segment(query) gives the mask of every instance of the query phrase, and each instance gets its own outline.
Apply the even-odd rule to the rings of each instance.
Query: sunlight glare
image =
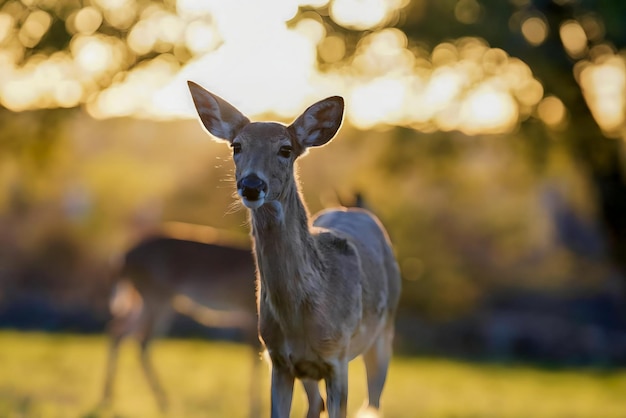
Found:
[[[107,22],[117,29],[127,30],[134,21],[137,13],[137,5],[136,0],[93,0],[104,12],[104,17]]]
[[[294,30],[309,39],[312,44],[317,45],[321,43],[326,36],[326,30],[324,26],[320,21],[310,18],[301,19],[296,25]]]
[[[515,96],[520,102],[523,105],[530,107],[534,106],[542,99],[544,92],[543,86],[540,82],[535,79],[531,78],[527,78],[518,84],[513,84],[512,89]]]
[[[516,104],[511,95],[488,83],[484,84],[473,90],[466,98],[463,103],[461,111],[461,130],[470,135],[480,133],[501,133],[510,131],[516,122],[518,113]]]
[[[9,14],[4,13],[0,13],[0,44],[6,39],[13,29],[15,22],[14,17]]]
[[[484,52],[482,59],[482,65],[485,71],[490,74],[499,74],[506,71],[508,69],[509,57],[507,53],[503,50],[498,48],[491,48]]]
[[[129,47],[137,54],[141,55],[149,53],[153,48],[157,40],[157,28],[150,22],[145,20],[141,20],[134,25],[129,34],[127,40]]]
[[[335,0],[331,3],[330,12],[332,19],[340,25],[353,30],[365,30],[372,29],[384,23],[395,13],[404,6],[406,2],[399,0]]]
[[[408,0],[276,0],[268,3],[255,0],[169,0],[165,3],[151,3],[140,11],[137,0],[93,0],[92,5],[77,9],[66,22],[71,37],[69,53],[27,57],[21,44],[18,51],[9,46],[0,53],[0,102],[11,110],[47,107],[71,107],[84,104],[89,114],[97,118],[132,116],[159,119],[197,116],[185,82],[191,79],[230,102],[250,118],[264,117],[290,120],[315,101],[334,94],[346,97],[346,120],[362,130],[389,124],[427,130],[457,130],[470,134],[511,132],[518,120],[534,113],[549,126],[557,126],[567,115],[553,99],[543,101],[543,85],[535,79],[528,65],[478,38],[466,37],[440,43],[430,51],[426,45],[410,44],[405,33],[394,27],[372,30],[397,18]],[[589,66],[582,77],[585,95],[604,127],[623,122],[624,70],[604,60]],[[45,11],[33,11],[20,30],[26,46],[39,42],[49,29],[52,17]],[[533,46],[542,43],[548,34],[547,20],[538,14],[526,16],[520,30]],[[355,46],[325,23],[322,14],[328,11],[339,24],[353,29],[370,30]],[[461,0],[454,10],[459,20],[468,23],[479,21],[483,8],[476,0]],[[562,25],[560,34],[570,51],[580,51],[582,23],[574,26]],[[16,19],[0,12],[0,39],[15,29]],[[97,33],[104,21],[128,33],[126,39]],[[301,6],[327,7],[324,11],[308,10],[293,21]],[[606,56],[606,45],[592,48],[589,56]],[[18,68],[17,63],[25,59],[28,63]],[[338,63],[333,68],[323,63]]]
[[[48,30],[52,22],[52,17],[46,12],[42,10],[36,10],[29,14],[22,26],[18,34],[20,42],[26,47],[29,48],[36,46]]]
[[[111,46],[101,38],[96,36],[92,36],[86,37],[80,36],[72,40],[71,50],[77,62],[81,69],[88,73],[93,73],[97,74],[106,71],[109,67],[114,56]]]
[[[449,65],[458,61],[459,57],[458,50],[455,45],[445,42],[436,46],[433,50],[431,56],[431,60],[434,66],[440,67],[441,66]]]
[[[450,67],[442,67],[437,69],[433,72],[425,91],[423,99],[424,104],[433,114],[445,108],[448,104],[456,99],[467,81],[462,74]]]
[[[22,77],[16,77],[4,84],[2,91],[1,102],[4,107],[16,112],[28,109],[39,100],[39,95],[37,91],[31,87],[31,82],[26,75]]]
[[[620,127],[624,121],[626,106],[625,102],[626,84],[626,66],[622,58],[617,56],[613,56],[605,59],[602,63],[588,65],[581,71],[580,78],[580,82],[582,89],[591,111],[595,119],[602,129],[608,132],[614,131]]]
[[[352,67],[358,75],[363,76],[372,77],[395,76],[401,74],[410,74],[413,70],[415,58],[407,49],[407,39],[404,33],[396,29],[389,28],[368,35],[362,39],[358,46],[352,62]]]
[[[299,3],[285,0],[266,4],[250,0],[239,0],[232,2],[208,1],[200,4],[186,0],[181,0],[178,4],[179,8],[198,14],[202,10],[212,15],[218,35],[223,41],[218,49],[204,54],[189,62],[178,76],[156,94],[155,101],[170,114],[189,115],[193,108],[185,85],[186,79],[192,79],[234,104],[247,115],[253,116],[271,111],[282,117],[292,117],[305,106],[312,96],[319,99],[325,93],[316,89],[310,84],[319,76],[316,69],[317,53],[317,43],[320,39],[323,27],[313,20],[293,29],[287,28],[286,21],[292,17]],[[250,12],[242,16],[240,12],[243,7]]]
[[[328,63],[335,63],[343,59],[346,53],[346,46],[344,38],[340,36],[335,35],[331,35],[324,38],[319,45],[319,49],[318,52],[322,60]]]
[[[76,14],[74,18],[73,24],[75,28],[78,33],[86,35],[90,35],[94,33],[100,26],[102,22],[102,15],[99,10],[93,7],[85,7]]]
[[[584,30],[585,35],[590,41],[595,42],[602,40],[605,35],[605,30],[603,22],[596,16],[593,14],[585,14],[580,19],[580,23]]]
[[[462,23],[467,24],[472,24],[476,23],[479,19],[481,14],[481,7],[480,3],[476,0],[459,0],[455,7],[454,13],[457,20]]]
[[[163,42],[173,44],[178,42],[183,39],[185,28],[183,23],[177,16],[170,13],[163,13],[157,17],[158,35],[158,39]]]
[[[87,104],[87,110],[95,118],[117,117],[134,115],[140,117],[158,116],[154,103],[154,92],[166,85],[180,69],[174,58],[165,54],[141,64],[125,75],[123,79],[96,96],[95,100]],[[131,96],[135,100],[127,100]]]
[[[56,102],[61,107],[70,108],[78,105],[83,95],[83,88],[81,84],[74,80],[64,80],[54,86],[53,96]]]
[[[219,37],[213,26],[200,20],[197,20],[190,23],[187,27],[184,35],[186,47],[195,54],[202,54],[210,51],[217,47],[219,41]]]
[[[379,78],[365,84],[359,85],[354,87],[349,98],[351,106],[347,109],[347,113],[352,123],[357,127],[361,129],[367,129],[379,124],[389,124],[400,120],[404,106],[407,87],[401,79],[383,78]]]
[[[580,58],[587,49],[587,37],[583,28],[576,20],[569,20],[562,24],[559,31],[562,42],[568,54],[573,58]]]
[[[541,101],[537,107],[537,112],[540,119],[548,126],[553,129],[559,129],[565,125],[567,113],[563,102],[555,96],[548,96]]]
[[[521,30],[523,35],[527,41],[529,43],[534,46],[538,46],[544,42],[548,35],[548,28],[547,24],[544,19],[534,16],[527,19],[522,23]]]

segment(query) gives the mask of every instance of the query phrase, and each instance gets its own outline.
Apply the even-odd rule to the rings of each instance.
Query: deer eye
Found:
[[[231,146],[233,151],[233,155],[236,155],[240,153],[242,149],[242,147],[240,143],[233,143]]]
[[[278,153],[281,157],[285,158],[289,158],[291,156],[293,148],[290,146],[281,146]]]

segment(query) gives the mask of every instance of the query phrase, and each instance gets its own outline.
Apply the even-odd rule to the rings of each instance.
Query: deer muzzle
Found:
[[[262,204],[267,192],[267,183],[264,181],[255,174],[251,174],[244,177],[237,182],[238,193],[242,198],[244,205],[250,208],[255,208]]]

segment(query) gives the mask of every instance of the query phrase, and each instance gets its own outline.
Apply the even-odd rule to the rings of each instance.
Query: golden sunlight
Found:
[[[347,115],[353,124],[359,128],[363,129],[367,129],[380,124],[389,124],[402,122],[399,119],[402,115],[406,98],[406,85],[402,79],[384,78],[377,78],[367,83],[356,86],[352,91],[349,100],[350,105],[347,110]]]
[[[553,129],[560,129],[566,124],[567,118],[567,112],[565,107],[561,100],[554,96],[548,96],[541,101],[537,107],[537,112],[540,119],[548,126]]]
[[[602,129],[609,133],[618,130],[624,121],[626,106],[625,100],[626,88],[626,64],[621,56],[614,55],[600,57],[596,63],[587,63],[580,72],[579,80],[586,100],[595,119]]]
[[[293,21],[301,6],[327,6],[334,20],[344,26],[371,30],[393,21],[407,4],[407,0],[278,0],[266,3],[253,0],[172,0],[171,7],[161,4],[151,4],[141,11],[135,0],[93,0],[94,4],[75,10],[66,22],[71,38],[69,52],[27,57],[25,65],[17,66],[24,56],[24,47],[40,41],[51,25],[51,15],[41,10],[31,11],[20,30],[21,45],[9,45],[0,52],[0,72],[8,76],[0,80],[0,104],[14,111],[46,107],[72,107],[83,104],[91,117],[102,118],[130,116],[145,118],[195,118],[195,112],[186,87],[186,80],[193,80],[223,97],[251,117],[268,116],[288,121],[313,101],[335,94],[345,96],[347,103],[346,118],[352,125],[365,129],[381,125],[400,125],[425,130],[459,130],[469,134],[511,132],[521,118],[537,114],[548,124],[554,124],[549,100],[543,104],[543,112],[533,110],[543,98],[543,87],[526,64],[497,48],[491,48],[482,40],[469,37],[439,44],[429,53],[425,48],[410,44],[404,32],[394,28],[374,30],[359,41],[352,57],[347,57],[346,39],[325,25],[318,12],[310,11]],[[531,15],[522,24],[522,32],[530,43],[542,43],[548,31],[545,19]],[[460,21],[473,22],[480,18],[481,5],[473,0],[458,2],[455,12]],[[616,98],[606,98],[608,93],[602,93],[603,101],[595,107],[610,124],[616,122],[620,107]],[[580,50],[580,25],[561,27],[561,35],[572,51]],[[103,21],[128,32],[126,40],[97,32]],[[15,30],[16,22],[10,15],[0,14],[0,39]],[[322,71],[318,63],[341,63],[336,67]],[[609,71],[614,67],[602,68],[593,71]],[[594,80],[597,76],[588,75],[585,79]]]
[[[544,42],[548,34],[548,28],[547,24],[543,18],[535,16],[531,17],[523,21],[521,28],[522,33],[528,42],[529,43],[534,46],[538,46]]]
[[[18,35],[20,42],[26,47],[33,47],[38,44],[42,37],[48,30],[52,22],[51,16],[46,12],[42,10],[36,10],[28,15],[25,22],[22,25]]]
[[[583,56],[587,48],[587,37],[583,28],[576,20],[569,20],[561,25],[559,32],[563,44],[568,54],[573,58],[579,58]]]
[[[12,31],[15,24],[15,18],[9,14],[4,13],[0,13],[0,43],[4,41]]]
[[[87,73],[99,74],[110,68],[114,58],[114,53],[112,43],[113,39],[109,40],[101,36],[80,36],[73,39],[71,46],[71,51],[80,69]]]
[[[195,3],[185,0],[179,6],[184,5],[183,14],[199,13],[201,6],[215,18],[215,28],[221,40],[220,47],[197,57],[191,61],[168,83],[156,93],[154,103],[156,108],[170,115],[189,116],[194,113],[185,83],[187,79],[192,79],[225,98],[237,106],[245,113],[252,116],[272,112],[283,118],[291,117],[299,110],[306,106],[312,97],[320,98],[337,90],[330,79],[322,77],[316,68],[317,45],[323,37],[322,28],[318,22],[310,21],[293,28],[288,28],[286,23],[297,11],[297,3],[284,1],[276,2],[269,8],[264,3],[248,0],[236,2],[209,2]],[[244,17],[240,13],[241,7],[246,7],[249,12]]]
[[[512,130],[517,120],[518,112],[516,103],[512,96],[495,85],[490,83],[484,83],[468,94],[466,99],[463,103],[461,111],[461,116],[462,130],[469,134],[506,132]]]
[[[406,5],[409,1],[399,0],[334,0],[330,6],[330,13],[334,21],[345,27],[357,30],[368,30],[382,25],[392,18],[397,11]]]
[[[102,23],[103,17],[99,10],[93,7],[85,7],[76,13],[71,21],[75,30],[75,32],[86,35],[91,35],[99,28]]]

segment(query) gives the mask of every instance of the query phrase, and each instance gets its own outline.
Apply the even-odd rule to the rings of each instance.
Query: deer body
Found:
[[[319,380],[327,377],[331,364],[325,364],[326,358],[355,358],[371,345],[373,336],[379,335],[391,312],[387,309],[390,300],[397,299],[397,292],[386,285],[389,272],[382,257],[390,255],[390,249],[376,221],[364,210],[328,211],[317,217],[311,231],[303,231],[304,239],[299,243],[287,242],[272,233],[258,234],[258,222],[254,220],[255,247],[260,258],[261,298],[260,332],[272,358],[287,365],[296,377]],[[379,239],[361,246],[359,238],[367,234]],[[366,271],[384,280],[368,281],[365,276]],[[300,260],[289,267],[283,260]]]
[[[165,394],[154,371],[148,350],[151,342],[157,335],[166,331],[175,311],[188,315],[203,325],[215,327],[233,327],[242,331],[245,341],[253,347],[255,356],[258,352],[258,340],[256,336],[256,308],[254,290],[255,265],[250,251],[234,247],[165,237],[152,237],[141,242],[127,252],[111,300],[112,318],[107,329],[110,335],[109,358],[105,379],[102,403],[107,404],[111,399],[119,346],[126,337],[135,336],[139,342],[142,368],[161,408],[165,410],[167,403]],[[251,416],[257,416],[258,398],[253,390],[251,394]],[[253,365],[253,374],[256,370],[256,360]]]
[[[369,406],[377,411],[390,357],[394,328],[393,322],[401,288],[399,272],[387,234],[375,216],[362,209],[338,209],[325,211],[315,217],[312,222],[300,195],[294,173],[294,162],[308,147],[323,145],[333,137],[340,126],[343,113],[343,99],[332,97],[312,105],[290,127],[271,122],[251,122],[227,102],[190,82],[189,86],[202,123],[210,133],[231,143],[235,164],[238,193],[244,205],[250,210],[251,230],[258,273],[258,287],[259,335],[267,350],[272,362],[271,405],[273,418],[289,417],[295,377],[303,381],[309,398],[308,418],[319,417],[323,404],[316,381],[325,380],[329,418],[345,417],[347,412],[347,364],[352,359],[363,354],[368,374]]]
[[[175,295],[183,295],[200,305],[216,310],[247,313],[254,317],[254,293],[245,290],[254,281],[255,273],[252,256],[249,250],[214,244],[164,237],[156,237],[142,242],[127,253],[121,276],[131,281],[140,294],[161,293],[165,299],[171,300]]]

